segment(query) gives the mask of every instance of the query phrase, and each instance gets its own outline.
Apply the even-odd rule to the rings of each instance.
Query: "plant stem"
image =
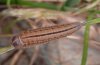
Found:
[[[90,25],[86,24],[84,36],[84,41],[83,52],[82,56],[81,65],[86,65],[88,53],[88,49],[89,37],[89,33]]]
[[[11,0],[7,0],[6,4],[9,10],[10,8],[11,10],[11,6],[10,3],[11,5]]]

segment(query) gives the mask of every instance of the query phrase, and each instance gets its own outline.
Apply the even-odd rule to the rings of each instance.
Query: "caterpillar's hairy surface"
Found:
[[[63,24],[57,25],[48,27],[38,28],[40,29],[35,29],[24,31],[18,34],[12,38],[12,45],[16,48],[22,48],[26,47],[33,46],[46,43],[47,42],[61,38],[72,34],[74,32],[80,29],[82,24],[83,23],[77,22],[73,22],[75,23]]]

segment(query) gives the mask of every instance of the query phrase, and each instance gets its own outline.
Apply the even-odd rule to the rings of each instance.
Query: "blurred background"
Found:
[[[22,31],[30,29],[34,29],[38,28],[51,26],[59,24],[63,24],[73,22],[82,22],[86,21],[90,19],[100,18],[100,0],[11,0],[10,6],[9,3],[10,0],[7,3],[7,0],[0,0],[0,50],[2,54],[0,56],[0,65],[80,65],[81,63],[83,45],[84,27],[84,26],[78,31],[67,37],[62,38],[57,40],[51,41],[46,44],[35,47],[33,47],[22,49],[14,49],[10,51],[6,52],[6,51],[11,49],[11,40],[12,36]],[[89,43],[88,56],[87,65],[100,65],[100,24],[98,23],[99,24],[95,24],[90,27],[89,39]],[[2,15],[2,11],[3,11],[9,8],[26,9],[33,9],[35,10],[31,12],[39,11],[41,11],[41,9],[47,10],[45,11],[49,13],[52,15],[57,14],[57,16],[52,17],[54,18],[44,20],[40,18],[35,18],[25,19],[23,18],[17,21],[18,16],[8,16],[9,13],[4,15]],[[56,12],[51,12],[53,10]],[[27,12],[27,14],[30,13],[30,12]],[[37,15],[39,14],[38,12]],[[26,17],[28,17],[27,15]],[[65,13],[62,13],[63,12]]]

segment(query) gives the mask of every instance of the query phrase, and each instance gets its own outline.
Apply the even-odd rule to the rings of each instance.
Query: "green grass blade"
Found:
[[[16,2],[16,0],[0,0],[0,3],[5,4],[11,4]]]
[[[86,65],[88,53],[88,47],[89,39],[89,35],[90,25],[98,23],[100,23],[100,18],[96,18],[98,19],[90,20],[88,21],[85,28],[84,39],[84,43],[83,52],[82,56],[81,65]]]
[[[57,6],[53,4],[41,2],[33,2],[26,0],[4,0],[0,1],[0,3],[6,4],[9,8],[11,4],[17,5],[30,7],[37,8],[44,8],[56,10],[59,10]]]
[[[38,2],[33,2],[29,1],[19,0],[18,3],[18,5],[31,7],[38,8],[45,8],[57,10],[58,8],[56,5],[48,3]]]
[[[7,3],[6,4],[8,8],[11,8],[11,0],[7,0]]]
[[[62,5],[61,10],[67,10],[65,9],[69,7],[73,7],[78,4],[79,4],[81,0],[66,0],[64,4]]]
[[[10,46],[6,47],[0,47],[0,55],[5,53],[9,51],[14,49],[14,47]]]
[[[96,19],[88,21],[87,24],[92,25],[93,24],[100,23],[100,18],[96,18]]]
[[[90,25],[86,25],[85,29],[84,38],[84,43],[83,41],[84,45],[83,48],[83,52],[82,56],[81,65],[86,65],[88,52],[88,46],[89,40],[88,42],[89,38],[89,33]]]

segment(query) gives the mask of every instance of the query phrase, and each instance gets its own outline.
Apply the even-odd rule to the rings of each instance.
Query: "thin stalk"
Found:
[[[0,55],[5,53],[14,49],[14,47],[13,46],[10,46],[6,47],[0,48]]]
[[[10,8],[11,10],[11,0],[7,0],[6,4],[9,10]]]
[[[82,56],[81,65],[86,65],[88,53],[88,47],[89,39],[89,35],[90,25],[98,23],[100,23],[100,18],[95,19],[93,20],[89,20],[92,19],[93,14],[89,19],[88,17],[89,21],[87,21],[85,29],[84,37],[84,41],[83,52]]]
[[[85,30],[84,37],[84,41],[83,52],[82,56],[81,65],[86,65],[88,53],[88,46],[89,40],[88,42],[89,38],[89,35],[90,25],[86,25]]]

